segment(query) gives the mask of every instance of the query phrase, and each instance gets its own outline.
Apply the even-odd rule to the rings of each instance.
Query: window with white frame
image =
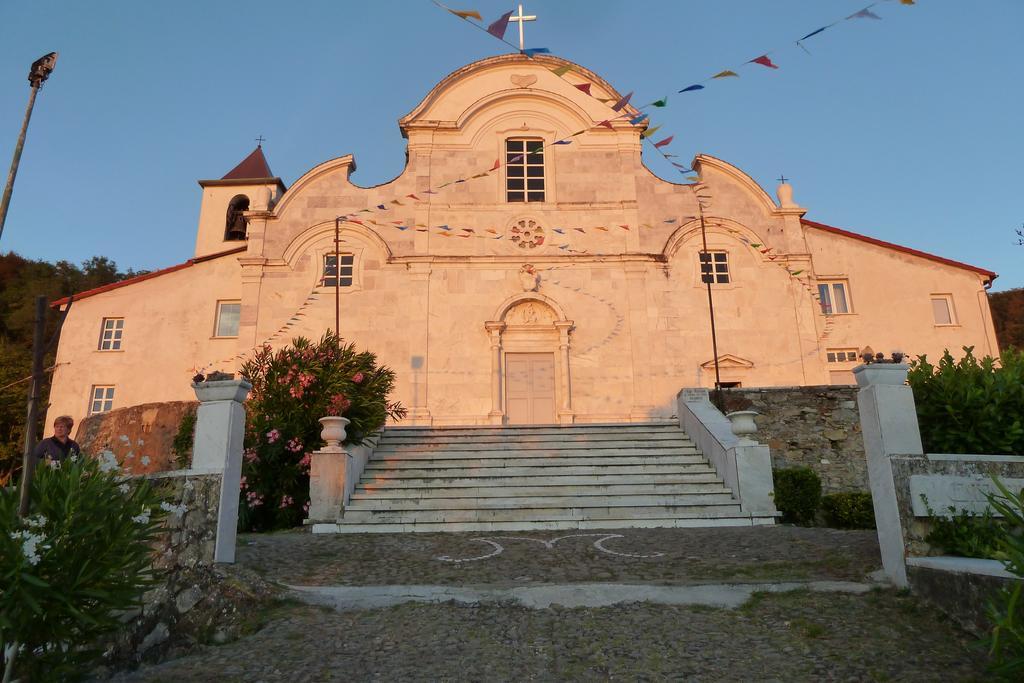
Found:
[[[102,322],[101,331],[101,335],[98,349],[102,351],[114,351],[121,350],[124,325],[124,318],[104,318]]]
[[[115,387],[110,385],[92,385],[88,414],[94,414],[107,412],[112,409]]]
[[[847,281],[843,280],[837,280],[835,281],[822,281],[818,283],[818,296],[822,312],[826,315],[847,314],[851,312],[848,296],[849,296],[849,286]]]
[[[324,255],[323,275],[321,281],[321,286],[334,287],[337,285],[341,287],[349,287],[353,285],[354,269],[354,254],[350,253],[330,253]],[[338,264],[340,258],[340,270]]]
[[[240,301],[218,301],[217,306],[217,313],[215,327],[215,337],[238,337],[240,314]]]
[[[951,294],[932,294],[931,297],[932,308],[935,325],[942,326],[953,326],[957,324],[953,302]]]
[[[857,349],[853,348],[848,348],[844,349],[826,349],[826,358],[828,363],[841,363],[857,361],[859,360],[859,353]]]
[[[701,251],[699,254],[699,259],[701,274],[701,279],[702,283],[723,284],[730,283],[731,279],[729,268],[727,251]]]
[[[505,141],[506,147],[506,202],[545,202],[544,141],[536,139],[509,139]]]

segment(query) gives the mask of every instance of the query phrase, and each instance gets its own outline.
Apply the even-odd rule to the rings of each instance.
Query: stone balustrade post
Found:
[[[310,504],[305,524],[335,523],[342,517],[345,500],[346,485],[348,481],[352,455],[342,445],[346,435],[345,428],[349,421],[345,418],[332,416],[319,419],[324,426],[321,434],[326,443],[324,447],[311,453],[310,472]]]
[[[890,458],[900,455],[923,455],[923,451],[912,388],[905,384],[909,365],[902,364],[876,363],[855,367],[853,372],[860,388],[857,398],[879,543],[884,573],[898,588],[908,587],[905,544]]]
[[[246,380],[218,380],[191,384],[200,403],[197,414],[194,436],[191,469],[198,473],[221,474],[221,480],[216,537],[213,561],[217,563],[234,563],[245,421],[244,401],[252,387]]]

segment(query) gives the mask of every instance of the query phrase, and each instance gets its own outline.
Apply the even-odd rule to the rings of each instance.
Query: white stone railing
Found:
[[[681,389],[677,397],[678,413],[681,426],[708,460],[740,503],[742,511],[753,516],[774,516],[778,514],[774,501],[774,490],[769,447],[747,439],[741,439],[733,433],[730,421],[710,402],[708,389]]]
[[[857,367],[853,370],[859,386],[858,402],[883,569],[890,581],[899,587],[910,587],[907,566],[961,574],[998,577],[1010,577],[998,561],[957,557],[929,556],[933,551],[925,540],[931,526],[929,508],[936,514],[947,515],[949,507],[979,513],[989,508],[985,494],[996,490],[991,479],[995,475],[1008,484],[1019,486],[1024,480],[1024,456],[947,454],[924,454],[912,388],[906,384],[908,366],[904,364],[872,364]]]

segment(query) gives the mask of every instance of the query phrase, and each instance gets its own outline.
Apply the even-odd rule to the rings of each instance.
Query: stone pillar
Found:
[[[488,415],[490,423],[498,425],[503,423],[504,413],[502,407],[501,346],[501,335],[507,325],[502,321],[489,321],[485,323],[485,328],[490,335],[491,358],[491,394],[492,406]]]
[[[574,418],[572,409],[569,364],[569,334],[573,326],[572,321],[558,321],[553,323],[559,334],[559,354],[557,363],[559,372],[560,403],[557,416],[560,424],[571,424]]]
[[[908,368],[906,364],[879,364],[859,365],[853,371],[860,389],[857,397],[878,537],[884,572],[898,588],[908,587],[905,560],[905,545],[890,458],[897,455],[923,455],[923,452],[912,389],[905,384]]]
[[[629,262],[624,265],[626,280],[631,351],[631,370],[633,390],[632,405],[630,411],[630,421],[636,422],[649,421],[653,408],[649,375],[650,357],[650,345],[648,339],[648,328],[646,290],[647,265],[643,263]]]
[[[407,308],[410,312],[407,321],[406,332],[409,338],[410,358],[410,367],[412,386],[409,408],[405,422],[411,425],[431,425],[432,419],[428,405],[429,401],[428,387],[429,381],[429,317],[431,264],[427,262],[415,262],[409,264],[410,298]],[[417,240],[428,233],[417,233]],[[421,247],[417,241],[417,251]]]
[[[334,523],[342,516],[351,455],[342,445],[345,435],[345,426],[349,422],[346,418],[336,417],[325,417],[320,420],[324,427],[321,435],[327,443],[324,447],[311,453],[310,474],[310,506],[305,524]]]
[[[192,384],[200,405],[197,412],[191,469],[199,473],[220,473],[222,476],[214,557],[214,562],[233,563],[235,559],[235,551],[245,419],[243,403],[252,387],[246,380],[221,380]]]

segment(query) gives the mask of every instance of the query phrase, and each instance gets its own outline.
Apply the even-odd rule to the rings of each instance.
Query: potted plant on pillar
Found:
[[[754,419],[759,413],[751,409],[753,405],[752,401],[744,395],[728,390],[718,390],[712,392],[712,400],[716,407],[729,419],[733,433],[742,439],[747,438],[758,430]]]

